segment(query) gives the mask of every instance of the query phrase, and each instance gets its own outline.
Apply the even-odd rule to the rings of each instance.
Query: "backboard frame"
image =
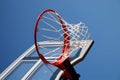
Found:
[[[28,60],[24,58],[28,56],[31,54],[35,51],[35,46],[33,45],[27,50],[19,57],[9,66],[0,74],[0,79],[3,80],[12,73],[13,70],[16,69],[17,65],[18,67],[21,62],[22,61]],[[84,59],[91,47],[94,42],[93,40],[86,40],[87,44],[85,47],[83,47],[81,51],[83,54],[79,55],[79,57],[75,59],[72,60],[71,63],[73,66],[80,62]],[[30,60],[33,61],[37,61],[31,68],[22,78],[22,80],[28,80],[38,68],[39,66],[40,68],[41,64],[43,64],[40,58],[39,60],[36,59],[34,60]],[[58,72],[54,73],[53,76],[52,75],[50,80],[54,80],[52,79],[58,80],[60,77],[62,73],[62,71],[58,70]],[[52,57],[47,57],[45,58],[49,59]],[[56,75],[54,74],[59,73]]]

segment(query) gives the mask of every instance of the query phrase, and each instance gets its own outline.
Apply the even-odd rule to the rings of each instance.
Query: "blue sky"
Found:
[[[33,38],[33,31],[36,19],[40,12],[45,9],[52,9],[57,11],[67,22],[72,23],[78,23],[81,21],[85,23],[88,27],[91,34],[91,40],[92,38],[95,42],[89,53],[83,62],[82,62],[76,66],[75,67],[77,71],[81,74],[81,80],[120,80],[120,0],[61,0],[57,1],[45,0],[0,0],[0,51],[0,72],[1,72],[9,65],[20,55],[34,43]]]

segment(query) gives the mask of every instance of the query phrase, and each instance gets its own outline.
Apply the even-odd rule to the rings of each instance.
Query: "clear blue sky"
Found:
[[[0,72],[1,72],[9,65],[20,55],[34,43],[33,38],[33,31],[36,19],[40,12],[45,9],[51,9],[55,10],[67,21],[71,23],[77,23],[81,21],[85,23],[88,27],[91,34],[91,40],[92,38],[95,42],[93,46],[84,61],[79,64],[75,67],[77,71],[81,74],[81,80],[120,80],[120,0],[58,0],[54,1],[48,0],[0,0]]]

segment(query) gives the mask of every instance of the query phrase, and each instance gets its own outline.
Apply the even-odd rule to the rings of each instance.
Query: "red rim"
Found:
[[[34,41],[37,53],[39,57],[39,59],[40,57],[42,61],[47,64],[52,64],[57,66],[61,64],[62,62],[68,58],[69,57],[63,57],[64,55],[68,55],[69,51],[68,53],[70,46],[70,39],[69,34],[67,28],[62,19],[58,14],[58,12],[57,14],[54,10],[46,9],[48,10],[43,10],[45,11],[41,12],[36,21],[35,27],[34,30]],[[62,25],[63,26],[61,26],[64,32],[64,37],[63,35],[64,39],[64,45],[62,50],[61,57],[60,55],[58,59],[56,60],[58,61],[51,62],[47,61],[44,56],[43,56],[39,50],[39,48],[37,44],[37,32],[36,34],[37,30],[38,24],[40,20],[44,13],[46,13],[47,12],[51,12],[55,14],[58,18],[60,22]],[[68,45],[65,45],[66,44]]]

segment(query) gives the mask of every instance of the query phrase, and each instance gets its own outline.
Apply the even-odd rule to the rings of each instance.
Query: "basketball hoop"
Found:
[[[70,52],[72,52],[73,49],[71,47],[81,48],[86,45],[86,42],[82,42],[81,44],[78,40],[85,40],[89,39],[90,35],[89,34],[88,29],[85,25],[85,24],[81,22],[77,24],[70,24],[65,21],[57,12],[53,10],[47,9],[40,13],[36,22],[34,32],[34,41],[36,49],[37,52],[40,59],[46,64],[50,64],[58,67],[64,71],[64,75],[67,75],[67,78],[71,80],[71,79],[75,79],[75,78],[77,75],[76,71],[75,71],[70,63],[70,61],[69,56],[71,55]],[[45,59],[48,57],[54,57],[54,59],[50,60]],[[46,49],[50,46],[53,48],[50,50]],[[43,47],[42,43],[47,44],[47,48],[45,45]],[[46,53],[44,53],[44,51],[49,51]],[[40,48],[44,49],[43,52]],[[67,66],[69,66],[70,69],[69,70]],[[60,44],[60,46],[56,45],[59,44]],[[61,54],[60,52],[61,50]],[[52,44],[53,43],[55,44]],[[75,76],[72,76],[73,75]]]

